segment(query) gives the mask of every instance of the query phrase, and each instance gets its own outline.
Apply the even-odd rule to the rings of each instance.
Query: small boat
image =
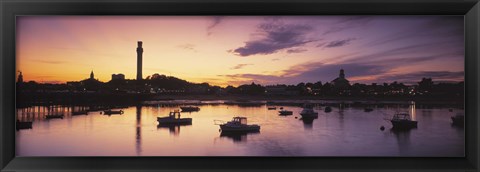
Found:
[[[459,113],[456,115],[451,117],[452,121],[452,124],[458,126],[464,126],[464,114]]]
[[[285,107],[280,107],[281,110],[285,109],[283,108]]]
[[[332,108],[330,106],[326,106],[328,107],[325,107],[324,112],[328,113],[332,111]]]
[[[51,119],[58,118],[63,119],[64,115],[62,114],[49,114],[51,115],[46,115],[45,118],[47,119]]]
[[[180,118],[181,115],[179,111],[177,110],[173,111],[175,112],[171,112],[170,111],[169,116],[165,117],[157,117],[157,121],[158,121],[160,125],[173,124],[191,124],[192,122],[192,118]]]
[[[119,111],[111,110],[106,110],[102,112],[106,115],[118,114],[122,114],[125,112],[122,110],[117,110]]]
[[[99,107],[95,107],[88,109],[87,112],[91,112],[102,111],[109,110],[109,108]]]
[[[276,110],[276,107],[267,107],[268,110]]]
[[[417,121],[411,120],[409,114],[405,112],[401,112],[403,113],[398,113],[394,115],[392,119],[390,120],[392,124],[394,129],[407,129],[416,128],[417,126]]]
[[[222,132],[257,132],[260,130],[260,126],[255,124],[249,125],[247,123],[247,118],[245,117],[232,117],[234,118],[230,121],[226,123],[220,124],[220,128]]]
[[[300,116],[301,114],[302,118],[310,118],[314,117],[312,118],[318,117],[318,113],[313,110],[313,106],[309,105],[305,105],[305,106],[301,112],[300,111]]]
[[[373,111],[373,108],[367,107],[364,109],[364,112],[369,112]]]
[[[24,129],[31,129],[32,127],[32,122],[27,122],[29,121],[25,122],[21,122],[17,120],[16,123],[16,128],[17,130]]]
[[[180,111],[185,112],[192,112],[199,111],[200,109],[199,107],[193,106],[183,106],[179,108],[182,110]]]
[[[279,115],[292,115],[293,113],[293,111],[284,110],[280,110],[279,113]]]
[[[88,115],[88,112],[86,111],[75,111],[77,112],[72,112],[72,115]]]

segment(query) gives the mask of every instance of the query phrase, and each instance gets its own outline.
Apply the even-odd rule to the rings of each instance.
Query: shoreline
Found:
[[[162,96],[158,96],[151,100],[146,100],[141,104],[153,104],[157,103],[170,104],[241,104],[273,104],[271,105],[280,104],[302,104],[306,103],[323,104],[356,104],[360,105],[387,104],[414,104],[412,103],[423,105],[439,105],[464,106],[464,101],[454,100],[443,100],[400,98],[379,98],[371,97],[367,98],[357,97],[323,97],[301,96],[250,96],[240,95],[242,96],[234,95],[221,96],[215,95],[164,95]]]

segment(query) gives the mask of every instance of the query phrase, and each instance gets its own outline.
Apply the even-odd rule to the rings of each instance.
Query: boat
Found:
[[[364,109],[364,112],[369,112],[373,111],[373,108],[367,107]]]
[[[87,112],[91,112],[102,111],[109,110],[109,108],[101,107],[91,107],[93,108],[89,108],[87,111]]]
[[[174,111],[169,113],[170,114],[166,117],[157,117],[157,121],[159,122],[159,125],[176,124],[180,125],[181,124],[191,124],[192,122],[192,118],[181,118],[181,115],[179,111],[177,110]]]
[[[32,124],[31,120],[29,123],[29,121],[25,122],[20,122],[18,119],[16,122],[16,128],[17,130],[24,129],[30,129],[32,128]]]
[[[268,110],[276,110],[276,107],[267,107]]]
[[[86,111],[75,111],[77,112],[72,112],[72,115],[88,115],[88,112]]]
[[[328,113],[332,111],[332,108],[330,106],[326,106],[328,107],[325,107],[324,112]]]
[[[451,117],[452,121],[452,124],[458,126],[464,126],[464,114],[460,113],[455,114],[457,115]]]
[[[122,114],[125,112],[122,110],[117,110],[119,111],[111,110],[106,110],[102,112],[106,115],[118,114]]]
[[[279,113],[279,115],[292,115],[293,113],[293,111],[284,110],[280,110]]]
[[[318,113],[313,110],[313,106],[311,105],[305,105],[305,106],[301,112],[300,111],[300,115],[303,117],[301,118],[307,118],[318,117]]]
[[[51,119],[58,118],[63,119],[64,115],[62,114],[49,114],[51,115],[46,115],[45,118],[47,119]]]
[[[182,110],[180,111],[185,112],[192,112],[199,111],[200,109],[199,107],[193,106],[183,106],[179,108]]]
[[[400,112],[402,113],[396,113],[391,120],[390,120],[392,124],[394,129],[407,129],[416,128],[417,126],[417,121],[411,120],[409,114],[405,112]]]
[[[249,125],[247,123],[247,118],[245,117],[240,117],[236,116],[238,117],[232,117],[234,118],[230,121],[219,125],[222,132],[257,132],[260,130],[260,126],[255,124]]]

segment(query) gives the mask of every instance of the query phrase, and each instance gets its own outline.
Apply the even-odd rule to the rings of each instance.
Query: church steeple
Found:
[[[94,79],[94,76],[93,69],[90,74],[90,79]]]
[[[344,71],[342,68],[340,71],[339,78],[340,78],[344,79],[345,77]]]

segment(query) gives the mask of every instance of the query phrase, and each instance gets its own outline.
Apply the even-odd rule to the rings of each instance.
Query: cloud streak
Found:
[[[239,64],[235,66],[230,69],[241,69],[247,66],[252,65],[254,64]]]
[[[297,47],[300,47],[308,43],[316,41],[315,39],[311,39],[307,36],[314,28],[308,25],[296,24],[284,24],[275,20],[274,22],[263,23],[258,26],[259,34],[263,36],[262,38],[253,40],[246,42],[244,46],[237,48],[231,51],[236,55],[246,57],[246,56],[257,55],[266,55],[275,53],[281,50]]]
[[[50,64],[61,64],[68,63],[66,61],[62,61],[50,60],[33,60],[36,62]]]
[[[325,31],[324,30],[323,35],[326,35],[352,29],[359,27],[364,26],[371,22],[374,18],[375,17],[369,16],[351,16],[353,17],[348,17],[340,20],[332,26]]]
[[[209,36],[214,33],[213,32],[212,30],[223,21],[224,17],[222,16],[214,16],[212,19],[212,20],[211,24],[207,27],[207,35]]]
[[[196,45],[192,44],[187,43],[187,44],[178,45],[179,48],[187,50],[194,51],[196,52],[195,47],[195,46]]]
[[[354,40],[356,39],[354,38],[349,38],[347,39],[332,41],[328,43],[323,47],[325,48],[331,48],[344,46],[349,44]]]
[[[286,52],[290,54],[296,53],[300,53],[308,51],[307,49],[303,49],[297,48],[299,49],[288,49]]]

